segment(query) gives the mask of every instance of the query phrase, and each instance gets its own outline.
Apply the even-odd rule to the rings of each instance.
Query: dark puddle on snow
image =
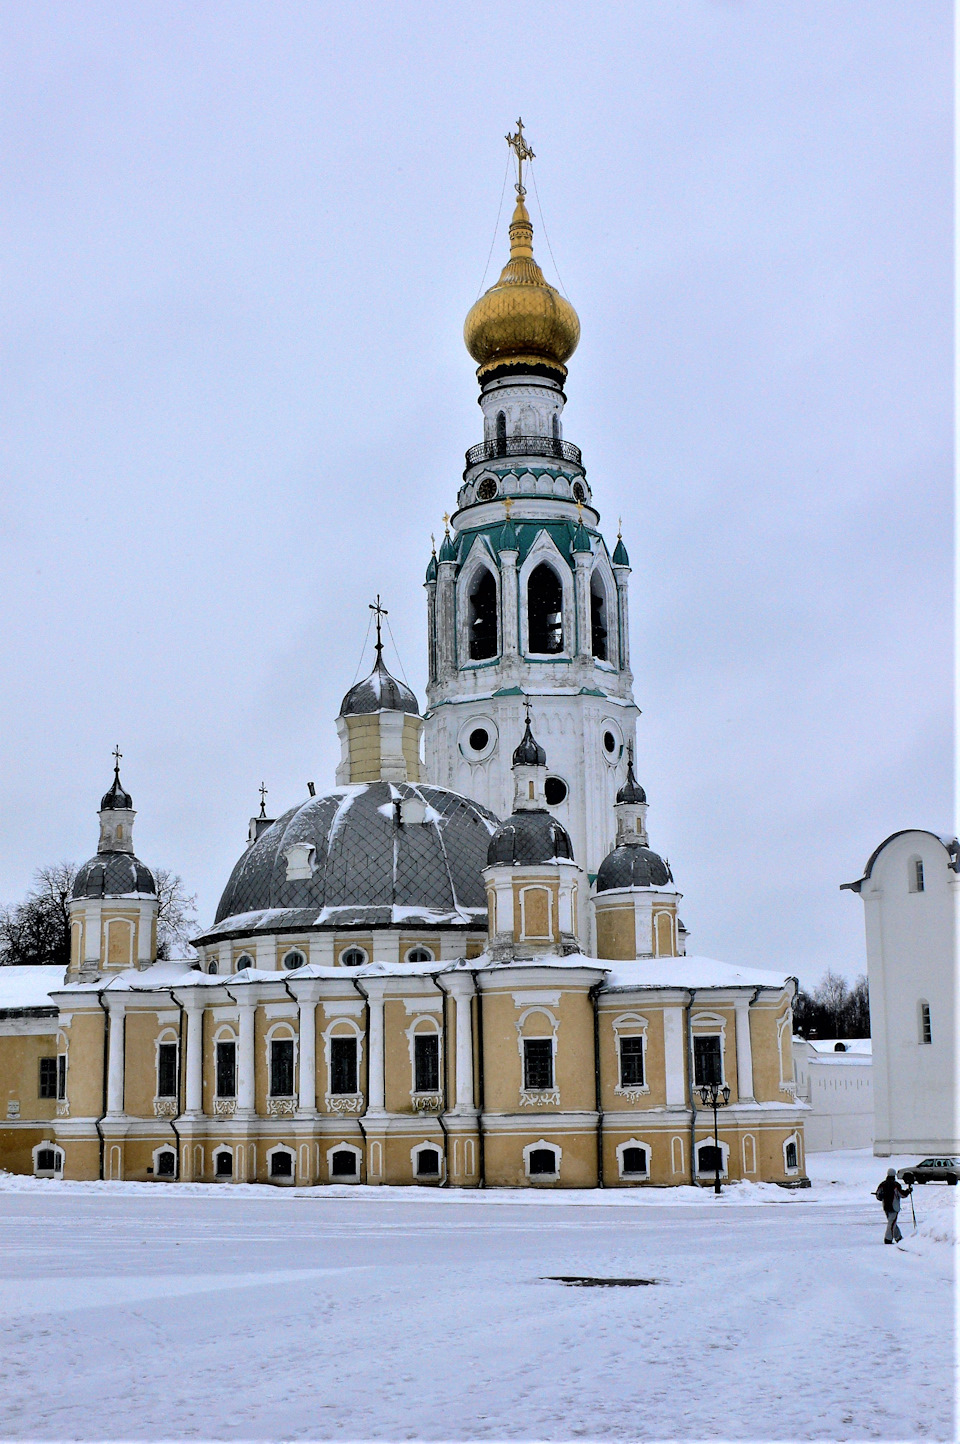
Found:
[[[608,1288],[650,1286],[661,1283],[659,1279],[639,1278],[605,1278],[586,1276],[544,1276],[546,1281],[557,1281],[567,1286],[578,1287],[604,1287]]]

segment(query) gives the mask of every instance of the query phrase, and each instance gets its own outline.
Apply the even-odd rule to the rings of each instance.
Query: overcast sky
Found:
[[[108,2],[7,4],[0,11],[1,476],[0,901],[16,901],[41,863],[91,856],[115,741],[137,810],[137,854],[180,872],[209,923],[266,780],[272,815],[334,782],[338,703],[355,676],[374,592],[383,594],[409,682],[425,695],[424,567],[481,422],[461,325],[483,278],[503,185],[507,129],[523,113],[555,262],[583,328],[567,384],[566,437],[580,446],[608,540],[621,516],[632,563],[632,653],[651,841],[673,864],[695,952],[818,978],[830,966],[854,976],[864,965],[862,904],[838,885],[858,876],[872,847],[899,827],[951,830],[951,10],[949,4],[686,1],[542,5]],[[506,259],[506,205],[486,284]],[[536,255],[556,280],[535,201]]]

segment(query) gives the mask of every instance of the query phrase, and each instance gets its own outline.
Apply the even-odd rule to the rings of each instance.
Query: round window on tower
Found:
[[[458,745],[462,755],[471,763],[485,762],[496,750],[498,734],[496,726],[492,719],[486,716],[474,716],[462,724],[458,736]]]
[[[546,802],[550,806],[558,806],[564,802],[568,794],[567,784],[560,778],[555,776],[551,776],[546,779],[544,789]]]
[[[574,482],[572,489],[573,498],[576,502],[583,503],[586,501],[586,493],[583,485],[579,480]]]
[[[601,723],[600,735],[602,755],[609,764],[615,765],[619,762],[623,752],[623,736],[618,723],[612,719],[608,718]]]
[[[482,502],[491,500],[496,497],[498,490],[498,485],[496,480],[491,477],[485,477],[480,482],[477,488],[477,500]]]

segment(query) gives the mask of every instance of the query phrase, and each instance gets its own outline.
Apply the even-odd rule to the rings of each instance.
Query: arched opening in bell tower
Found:
[[[505,413],[501,411],[497,413],[496,422],[496,455],[501,456],[506,454],[507,430]]]
[[[529,652],[533,654],[557,654],[563,651],[563,595],[561,582],[554,569],[545,563],[540,563],[529,576],[527,595],[528,609],[528,638]]]
[[[497,656],[497,592],[495,578],[485,566],[479,568],[469,594],[469,652],[471,660],[484,660]]]
[[[591,648],[593,657],[600,660],[608,660],[608,651],[606,613],[606,594],[603,583],[595,572],[591,580],[590,602],[591,616]]]

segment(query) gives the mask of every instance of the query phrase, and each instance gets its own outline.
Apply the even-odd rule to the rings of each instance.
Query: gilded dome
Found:
[[[530,364],[547,365],[566,377],[565,363],[576,349],[580,335],[580,323],[574,308],[554,287],[548,284],[533,256],[532,241],[533,229],[523,198],[519,197],[510,227],[511,255],[496,284],[487,290],[472,307],[464,324],[464,341],[469,352],[477,363],[479,379],[496,366]]]

